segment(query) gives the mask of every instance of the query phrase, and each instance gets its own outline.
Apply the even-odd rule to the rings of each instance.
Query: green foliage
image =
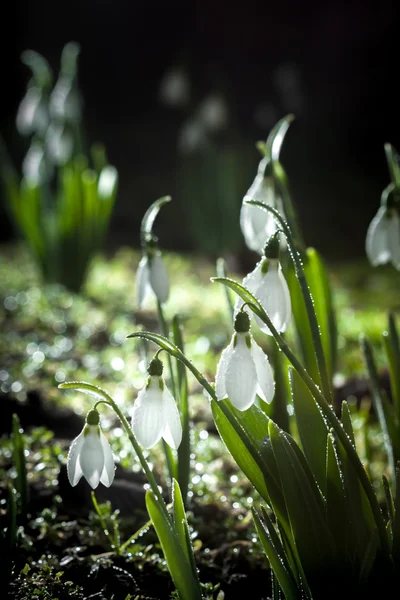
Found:
[[[52,89],[52,75],[45,59],[35,52],[29,51],[23,55],[24,62],[31,68],[33,74],[25,97],[21,103],[17,118],[17,125],[21,134],[32,136],[30,147],[22,166],[22,178],[13,166],[4,144],[0,141],[0,152],[1,162],[0,175],[4,188],[7,209],[16,228],[26,242],[45,281],[61,283],[73,291],[79,291],[86,276],[89,263],[94,254],[102,248],[116,195],[118,175],[116,169],[107,162],[104,148],[97,143],[90,148],[93,168],[89,166],[89,159],[84,149],[80,94],[77,81],[77,59],[80,47],[71,42],[64,47],[58,80]],[[75,258],[71,262],[71,253]]]

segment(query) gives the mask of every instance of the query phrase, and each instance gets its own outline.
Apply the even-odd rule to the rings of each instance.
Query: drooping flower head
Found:
[[[82,431],[72,443],[68,454],[67,463],[67,470],[69,482],[73,487],[77,484],[83,475],[94,490],[100,482],[108,487],[113,483],[115,468],[113,454],[110,446],[101,429],[99,414],[97,410],[90,410],[86,418],[86,423]]]
[[[152,236],[146,240],[144,247],[144,255],[141,260],[138,267],[136,279],[137,295],[137,301],[140,309],[152,293],[160,303],[166,302],[169,296],[169,277],[159,249],[156,243],[156,238]]]
[[[391,262],[395,268],[400,270],[400,240],[399,193],[394,184],[390,184],[383,192],[381,200],[381,205],[377,213],[371,222],[368,229],[366,239],[366,252],[369,260],[373,266],[377,266]]]
[[[275,234],[268,242],[264,251],[264,257],[257,264],[254,270],[243,279],[242,285],[252,293],[260,303],[271,320],[278,332],[285,332],[290,323],[292,312],[290,295],[287,283],[282,271],[279,259],[279,243],[278,234]],[[255,319],[261,330],[271,336],[269,328],[259,317],[255,315]],[[243,305],[243,301],[238,297],[235,308],[236,315]]]
[[[277,230],[277,226],[272,214],[259,207],[246,204],[245,200],[254,200],[262,202],[277,209],[283,217],[283,205],[281,197],[277,192],[271,169],[271,163],[266,157],[260,161],[257,175],[243,199],[240,216],[240,222],[241,228],[246,244],[248,248],[262,255],[266,242]],[[282,240],[282,247],[286,246],[284,240]]]
[[[162,438],[174,449],[178,448],[182,439],[182,427],[179,412],[174,399],[168,389],[162,376],[163,368],[162,362],[156,357],[150,363],[148,369],[149,376],[146,381],[145,385],[139,393],[132,410],[132,426],[134,434],[141,445],[148,449],[153,446]]]
[[[215,389],[218,401],[228,397],[232,404],[239,410],[244,411],[254,403],[257,393],[264,402],[271,403],[274,393],[274,381],[271,367],[268,358],[260,347],[255,342],[250,332],[250,316],[242,309],[236,316],[234,324],[235,331],[229,344],[222,354],[217,369],[215,384]]]

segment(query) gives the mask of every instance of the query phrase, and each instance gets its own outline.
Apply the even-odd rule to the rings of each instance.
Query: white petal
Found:
[[[81,451],[79,460],[83,475],[94,490],[98,486],[104,466],[104,455],[102,445],[100,439],[100,426],[89,426],[89,431],[85,436],[84,442]]]
[[[141,445],[148,449],[155,445],[161,438],[165,424],[164,419],[162,397],[162,391],[159,386],[159,378],[154,375],[151,379],[150,385],[146,390],[146,386],[140,391],[133,407],[132,414],[132,426],[135,436]]]
[[[257,264],[254,270],[245,277],[242,282],[242,286],[244,287],[254,295],[263,280],[262,268],[263,258]],[[238,297],[235,304],[234,313],[235,318],[244,303],[242,299]]]
[[[269,269],[264,277],[262,282],[254,294],[261,304],[278,332],[284,332],[287,328],[291,319],[291,303],[289,290],[280,266],[273,261],[270,261]],[[268,327],[256,316],[255,319],[262,331],[271,335]]]
[[[389,239],[389,244],[391,256],[391,261],[396,269],[400,269],[400,221],[399,217],[397,213],[393,213],[390,219],[389,231],[388,235]]]
[[[139,263],[136,276],[137,301],[139,308],[143,305],[148,294],[149,290],[149,270],[148,259],[145,255]]]
[[[163,395],[163,404],[164,420],[165,424],[162,436],[165,441],[174,449],[178,448],[182,440],[182,428],[180,416],[176,403],[166,385],[165,384]]]
[[[115,471],[115,466],[113,454],[110,445],[102,431],[100,429],[100,441],[102,446],[104,459],[104,465],[102,473],[101,472],[100,482],[107,487],[110,487],[114,479]]]
[[[73,441],[69,450],[67,461],[67,472],[69,481],[72,487],[73,486],[77,485],[83,474],[80,465],[79,456],[85,439],[83,430]]]
[[[167,301],[169,294],[169,277],[163,260],[160,255],[156,254],[151,260],[150,265],[149,278],[150,284],[159,302],[162,303]]]
[[[273,216],[261,208],[254,206],[243,204],[241,209],[240,222],[242,231],[247,245],[250,249],[262,254],[266,243],[268,239],[276,230],[277,226]],[[243,200],[254,200],[259,201],[271,206],[275,206],[275,197],[274,190],[270,181],[265,179],[263,174],[258,174],[245,196]]]
[[[382,205],[371,222],[368,229],[366,239],[366,252],[369,260],[374,267],[388,262],[391,258],[391,253],[389,245],[389,239],[390,223],[391,219],[387,215],[387,209]]]
[[[237,342],[228,365],[225,378],[226,391],[229,399],[236,408],[242,411],[247,409],[253,404],[256,395],[257,381],[257,377],[256,370],[253,358],[245,340],[248,334],[237,334]]]
[[[233,352],[233,336],[230,343],[223,351],[220,358],[217,368],[215,382],[215,390],[218,400],[221,400],[227,396],[225,384],[225,379],[227,368]]]
[[[252,339],[251,352],[254,362],[256,370],[258,386],[257,387],[257,393],[265,402],[270,403],[273,399],[275,388],[275,384],[271,367],[267,356],[263,351],[261,347]]]

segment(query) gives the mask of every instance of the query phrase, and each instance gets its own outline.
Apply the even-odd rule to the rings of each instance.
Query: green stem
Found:
[[[322,342],[320,331],[315,311],[312,297],[307,282],[301,256],[297,249],[290,229],[286,222],[281,216],[277,210],[270,206],[258,201],[249,200],[245,203],[257,206],[273,214],[274,217],[280,226],[287,240],[288,247],[303,296],[310,326],[316,355],[318,369],[323,395],[332,403],[332,396],[329,378]]]
[[[170,481],[170,488],[172,485],[173,478],[178,479],[178,467],[177,462],[169,445],[163,439],[163,448],[167,465]],[[162,332],[165,337],[169,338],[169,330],[167,322],[165,318],[162,306],[159,300],[157,300],[157,309],[159,322]],[[170,376],[171,393],[176,400],[176,388],[171,355],[167,352],[167,357]]]

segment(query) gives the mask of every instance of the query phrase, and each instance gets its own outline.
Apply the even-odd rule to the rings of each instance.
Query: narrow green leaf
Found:
[[[396,490],[394,506],[394,516],[392,532],[393,534],[393,541],[392,554],[394,562],[395,568],[398,569],[400,568],[400,461],[398,461],[396,467]]]
[[[220,407],[218,402],[213,402],[211,406],[214,420],[220,436],[239,467],[257,490],[265,501],[269,504],[269,497],[263,472],[264,464],[259,450],[260,444],[256,443],[254,438],[250,439],[240,422],[238,422],[238,428],[234,428]],[[269,418],[258,409],[260,419],[266,420]],[[253,405],[249,410],[242,413],[243,415],[250,411],[254,412],[258,408]],[[257,431],[249,429],[249,433],[255,435]],[[228,401],[220,401],[227,403]],[[247,419],[250,417],[246,415]]]
[[[326,456],[327,438],[329,430],[322,414],[312,395],[299,376],[293,368],[289,367],[289,379],[291,387],[292,397],[297,426],[302,446],[306,457],[316,480],[323,494],[326,492]]]
[[[385,409],[384,411],[380,383],[377,369],[373,355],[371,344],[369,342],[365,337],[362,337],[360,341],[367,373],[368,373],[369,383],[373,404],[375,408],[383,435],[384,443],[391,471],[393,483],[395,486],[395,459],[392,442],[389,432],[388,424],[386,420]]]
[[[398,188],[400,187],[400,171],[399,156],[394,146],[389,143],[385,143],[384,148],[389,171],[391,178],[393,184]]]
[[[334,558],[334,544],[327,523],[325,506],[310,469],[304,456],[291,437],[278,429],[276,425],[271,421],[269,425],[270,438],[278,469],[294,539],[308,583],[321,577],[321,571]]]
[[[359,578],[359,584],[364,585],[367,583],[370,572],[374,562],[378,547],[379,541],[379,536],[376,527],[371,533],[370,539],[365,549],[365,552],[362,560]]]
[[[352,424],[351,415],[349,407],[347,401],[343,401],[341,407],[341,421],[344,429],[346,433],[355,448],[355,439],[354,432]]]
[[[12,443],[12,452],[14,465],[17,474],[16,485],[16,489],[18,493],[18,501],[17,505],[19,514],[24,518],[26,517],[28,502],[28,492],[27,473],[25,451],[25,443],[23,435],[23,431],[21,428],[19,418],[17,414],[13,414],[12,423],[12,435],[11,439]]]
[[[390,312],[388,320],[388,331],[383,333],[383,342],[387,357],[389,369],[392,397],[397,421],[400,422],[400,345],[394,314]]]
[[[273,540],[268,530],[254,509],[252,509],[253,517],[257,532],[273,571],[285,596],[286,600],[296,600],[298,597],[298,592],[296,584],[288,568],[287,563],[284,559],[284,551],[277,537]],[[278,548],[275,546],[279,542]]]
[[[183,547],[186,557],[190,564],[195,577],[197,580],[197,572],[193,549],[190,538],[190,534],[184,506],[183,499],[179,485],[179,484],[174,478],[173,483],[173,505],[174,523],[177,535],[181,545]]]
[[[333,434],[329,434],[327,441],[326,466],[326,495],[328,522],[338,550],[343,562],[345,564],[346,556],[347,536],[351,533],[348,531],[349,523],[347,518],[346,497],[344,487],[344,480],[337,448]]]
[[[382,483],[385,495],[387,509],[389,520],[392,524],[393,523],[395,511],[392,493],[389,482],[385,475],[382,475]]]
[[[155,529],[167,563],[168,568],[181,600],[201,600],[201,594],[198,582],[193,574],[191,566],[186,556],[184,548],[180,542],[176,532],[173,529],[170,522],[160,507],[152,490],[147,490],[146,495],[146,507]]]
[[[171,196],[164,196],[155,201],[149,208],[146,212],[142,220],[141,225],[141,236],[142,242],[147,235],[151,234],[154,222],[160,210],[163,206],[171,201]]]

